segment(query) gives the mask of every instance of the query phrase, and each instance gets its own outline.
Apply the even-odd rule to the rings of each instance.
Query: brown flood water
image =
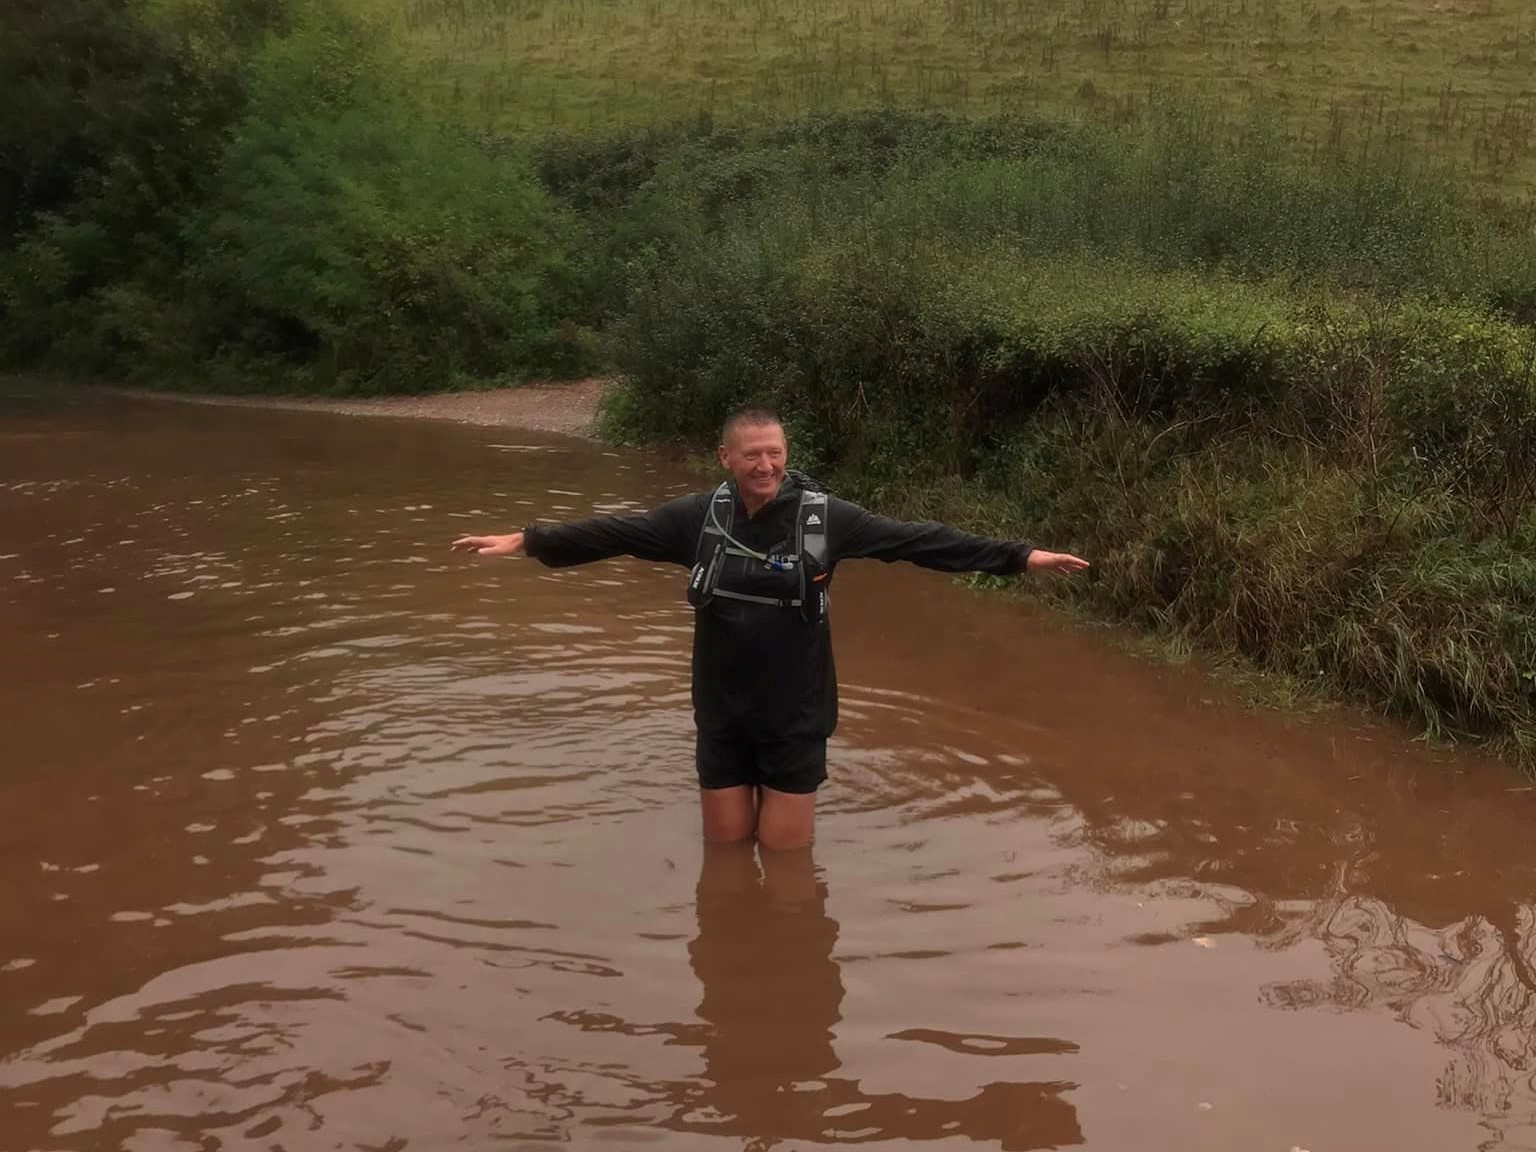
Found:
[[[692,772],[683,573],[627,560],[554,573],[531,563],[468,561],[445,547],[460,532],[656,503],[699,482],[666,464],[547,434],[313,414],[71,397],[0,402],[0,1151],[643,1149],[963,1148],[1310,1151],[1536,1149],[1536,797],[1507,766],[1426,749],[1391,731],[1247,713],[1191,672],[1145,665],[1027,605],[974,594],[939,574],[869,563],[844,567],[833,603],[845,708],[813,856],[702,850]]]

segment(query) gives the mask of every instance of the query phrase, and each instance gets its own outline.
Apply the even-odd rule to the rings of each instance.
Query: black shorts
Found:
[[[800,737],[785,739],[760,739],[727,733],[701,732],[696,736],[696,764],[701,788],[716,789],[746,785],[766,787],[779,792],[802,794],[814,793],[826,777],[826,738]]]

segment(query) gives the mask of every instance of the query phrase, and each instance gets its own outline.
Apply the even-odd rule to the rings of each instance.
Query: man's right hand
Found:
[[[508,535],[466,536],[454,541],[452,545],[452,550],[474,552],[481,556],[490,557],[515,556],[524,551],[524,532],[517,532]]]

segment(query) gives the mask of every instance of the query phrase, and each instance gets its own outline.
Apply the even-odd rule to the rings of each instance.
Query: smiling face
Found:
[[[742,423],[729,428],[717,452],[720,463],[731,475],[749,512],[753,514],[776,496],[783,479],[787,458],[787,443],[782,426],[776,422],[754,424]]]

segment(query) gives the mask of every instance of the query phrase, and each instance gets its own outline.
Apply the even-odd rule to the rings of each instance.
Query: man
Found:
[[[838,561],[859,558],[907,561],[944,572],[1075,573],[1089,567],[1085,560],[1016,543],[979,537],[936,523],[908,523],[884,518],[824,493],[806,477],[786,472],[788,444],[777,414],[765,408],[740,408],[726,421],[717,455],[730,479],[714,492],[680,497],[644,515],[603,516],[565,524],[532,526],[508,535],[462,537],[452,548],[491,557],[525,553],[549,567],[570,566],[622,555],[692,567],[687,596],[696,607],[692,665],[697,765],[705,839],[722,843],[756,837],[765,848],[806,847],[812,839],[815,793],[826,777],[826,745],[837,721],[837,691],[825,596]]]

